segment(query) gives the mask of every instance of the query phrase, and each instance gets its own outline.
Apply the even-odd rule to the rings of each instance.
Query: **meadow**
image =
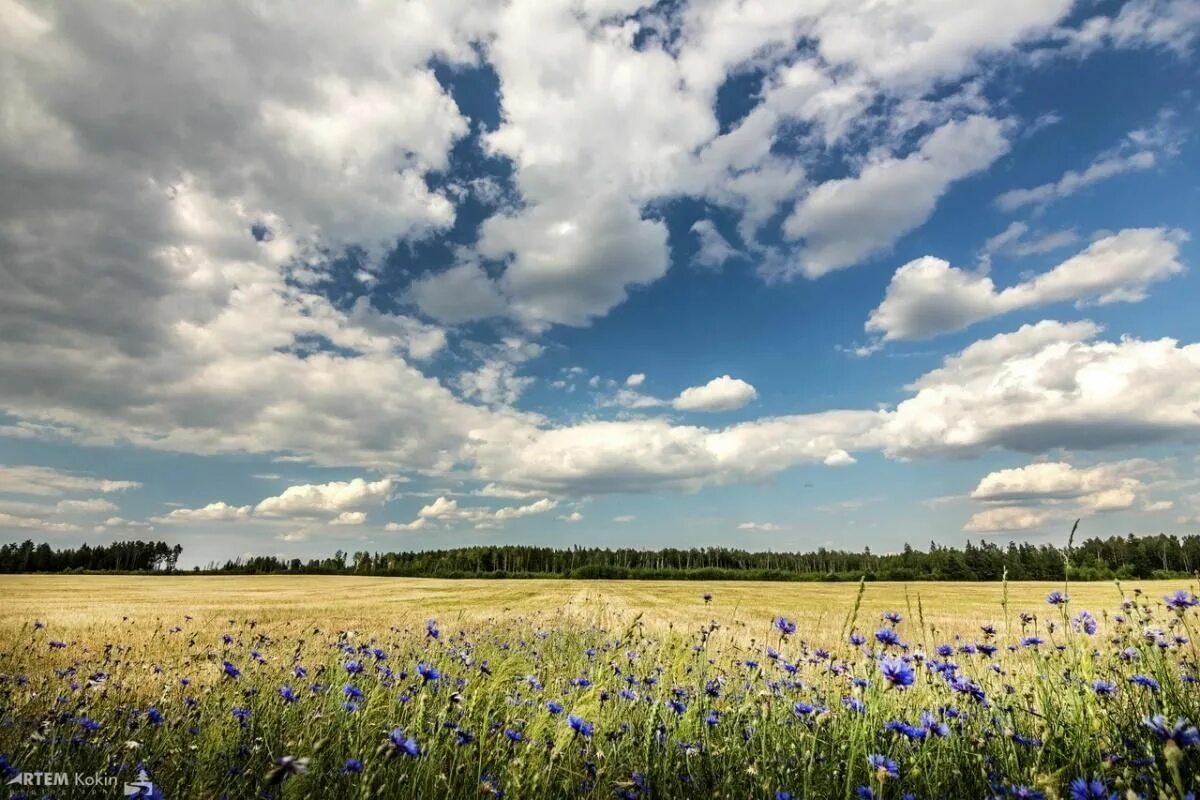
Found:
[[[1200,775],[1195,586],[1185,582],[836,584],[457,580],[292,576],[0,576],[0,771],[8,781],[23,773],[60,770],[133,782],[143,769],[153,784],[130,789],[144,796],[175,798],[361,797],[658,798],[1162,798],[1191,798]],[[9,797],[119,796],[122,788],[28,787],[8,784]]]

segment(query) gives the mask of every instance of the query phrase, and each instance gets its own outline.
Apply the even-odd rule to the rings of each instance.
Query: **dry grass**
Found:
[[[641,612],[646,625],[692,628],[714,619],[729,628],[759,632],[781,613],[798,622],[802,634],[820,639],[824,633],[837,634],[854,604],[857,583],[774,583],[740,582],[708,583],[669,581],[452,580],[302,576],[4,576],[0,578],[0,636],[40,618],[68,631],[115,624],[175,620],[187,613],[198,621],[256,618],[260,623],[286,622],[354,628],[380,628],[434,617],[451,623],[534,615],[618,624]],[[947,635],[974,633],[980,621],[1001,622],[1002,585],[995,583],[915,583],[867,583],[859,618],[871,626],[885,609],[899,610],[915,620],[921,607],[926,623]],[[1069,588],[1075,608],[1113,609],[1122,595],[1113,583],[1074,584]],[[1009,583],[1011,614],[1024,610],[1043,611],[1045,595],[1061,583]],[[1128,594],[1139,588],[1155,597],[1179,586],[1179,582],[1134,581],[1121,585]],[[705,591],[714,595],[710,606],[700,598]]]

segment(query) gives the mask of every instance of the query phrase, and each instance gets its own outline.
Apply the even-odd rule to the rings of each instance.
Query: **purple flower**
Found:
[[[346,684],[343,688],[343,693],[349,701],[357,701],[363,699],[363,692],[352,684]]]
[[[857,632],[853,632],[848,636],[849,643],[855,646],[860,646],[864,644],[866,640],[862,634]]]
[[[1112,696],[1116,694],[1117,688],[1116,684],[1111,682],[1098,679],[1092,682],[1092,687],[1094,692],[1099,696]]]
[[[1177,719],[1173,725],[1167,722],[1166,718],[1160,714],[1144,720],[1144,725],[1157,735],[1161,742],[1173,741],[1180,748],[1190,747],[1200,744],[1200,731],[1187,720],[1182,718]]]
[[[594,726],[577,715],[572,714],[568,716],[568,722],[570,726],[576,733],[585,737],[592,737],[594,730]]]
[[[1197,606],[1200,602],[1200,599],[1186,590],[1181,589],[1165,597],[1164,600],[1168,608],[1181,612],[1188,608]]]
[[[552,700],[547,703],[546,707],[549,712],[554,715],[558,715],[563,711],[563,707],[561,703]]]
[[[795,623],[783,617],[780,617],[775,620],[774,624],[781,634],[781,635],[786,636],[794,634],[796,632],[797,628]]]
[[[878,661],[879,667],[889,685],[898,689],[902,689],[913,684],[915,680],[915,674],[912,668],[900,658],[885,656]]]
[[[395,754],[401,754],[411,758],[418,758],[421,754],[421,749],[415,738],[406,736],[401,729],[397,728],[392,730],[389,736],[389,741]]]
[[[900,613],[893,611],[886,611],[881,616],[882,619],[891,623],[894,625],[899,624],[903,619]]]
[[[356,660],[349,660],[343,665],[348,674],[355,675],[360,673],[364,670],[362,664]]]
[[[522,733],[511,728],[507,728],[504,732],[505,737],[510,741],[516,743],[522,742],[524,738]]]
[[[881,780],[889,778],[899,778],[899,772],[897,763],[881,754],[873,754],[868,756],[868,764],[876,774],[877,777]]]
[[[440,633],[435,620],[431,619],[426,621],[426,633],[428,638],[436,639],[440,639]]]
[[[357,759],[351,758],[346,760],[341,771],[345,775],[362,773],[363,769],[363,763]]]
[[[1071,800],[1116,800],[1117,796],[1115,792],[1110,794],[1107,785],[1099,778],[1088,779],[1080,777],[1075,779],[1069,784],[1069,791]]]
[[[899,645],[901,641],[899,634],[892,628],[882,628],[876,631],[875,636],[876,640],[885,646]]]
[[[425,683],[438,680],[442,677],[440,672],[433,666],[422,662],[417,664],[417,672],[423,679]]]
[[[1130,682],[1149,689],[1154,692],[1158,692],[1161,688],[1159,682],[1155,679],[1146,675],[1136,674],[1129,678]]]
[[[1059,591],[1052,591],[1047,596],[1046,600],[1050,605],[1059,606],[1066,604],[1069,599],[1065,594]]]
[[[235,665],[228,661],[223,661],[223,669],[224,675],[232,679],[236,679],[240,677],[241,673],[239,669]]]

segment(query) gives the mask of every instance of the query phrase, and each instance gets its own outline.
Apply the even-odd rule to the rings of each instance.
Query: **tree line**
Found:
[[[950,580],[1054,580],[1062,578],[1068,565],[1070,577],[1077,580],[1184,577],[1200,571],[1200,536],[1155,535],[1138,537],[1089,538],[1072,546],[1068,552],[1051,544],[968,542],[961,548],[932,544],[924,552],[907,545],[898,553],[853,552],[823,548],[810,552],[756,552],[724,547],[644,549],[583,547],[559,548],[513,545],[398,552],[337,552],[329,558],[309,559],[254,556],[193,568],[192,572],[238,574],[346,574],[406,577],[470,578],[531,578],[554,577],[593,578],[803,580]],[[119,542],[112,545],[58,550],[28,542],[0,546],[0,572],[119,571],[174,571],[182,548],[161,542]]]
[[[30,539],[20,543],[8,543],[0,546],[0,573],[91,571],[173,571],[182,552],[181,545],[170,546],[160,541],[121,541],[106,545],[91,546],[85,543],[77,548],[53,549],[48,543],[34,544]]]

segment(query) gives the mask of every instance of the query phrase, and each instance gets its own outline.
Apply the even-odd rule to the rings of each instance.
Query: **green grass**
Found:
[[[1181,798],[1200,772],[1197,749],[1162,742],[1142,721],[1151,715],[1200,720],[1200,692],[1196,691],[1195,609],[1176,614],[1161,602],[1179,583],[1076,584],[1066,609],[1047,606],[1045,596],[1061,584],[1010,584],[1006,591],[998,584],[681,584],[677,582],[451,581],[304,576],[208,577],[5,576],[0,585],[0,754],[19,769],[131,775],[142,764],[168,797],[506,797],[771,798],[784,791],[796,797],[852,797],[863,785],[885,798],[993,797],[1022,784],[1051,797],[1068,797],[1071,779],[1096,775],[1113,791],[1157,798]],[[897,630],[917,659],[913,686],[892,689],[879,671],[883,647],[870,640],[885,609],[905,615]],[[936,647],[981,642],[999,647],[994,656],[959,652],[947,659],[987,697],[984,704],[970,698],[923,661],[937,660]],[[1095,636],[1072,630],[1071,618],[1085,608],[1099,620]],[[867,763],[873,753],[896,761],[900,777],[883,777]],[[421,748],[416,758],[396,749],[388,736],[398,728]],[[305,774],[290,775],[276,767],[283,756],[309,759]],[[894,720],[926,731],[918,741],[884,728]],[[796,622],[798,632],[785,638],[771,623],[780,615]],[[364,693],[355,710],[344,709],[346,684]],[[591,737],[571,730],[570,713],[595,726]],[[1135,672],[1159,681],[1157,693],[1129,682]],[[426,682],[416,671],[418,662],[436,666],[442,677]],[[1036,633],[1045,643],[1009,652],[1006,647]],[[1114,697],[1096,694],[1096,679],[1117,685]],[[861,648],[846,641],[850,629],[868,635]],[[363,762],[362,773],[343,774],[347,758]],[[441,637],[427,636],[425,620],[436,618]],[[225,677],[223,661],[237,665],[239,678]],[[279,694],[286,684],[299,699],[289,704]],[[351,659],[364,665],[361,674],[346,671]],[[1161,628],[1162,648],[1145,630]],[[232,713],[248,709],[244,727]],[[994,623],[994,640],[979,628]]]

